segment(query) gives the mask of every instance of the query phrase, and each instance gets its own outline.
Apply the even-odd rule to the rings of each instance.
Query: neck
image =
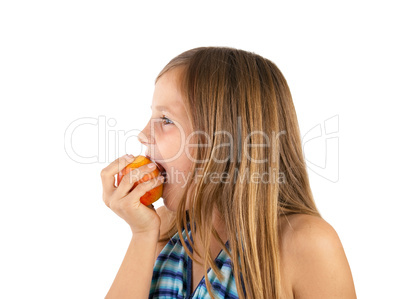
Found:
[[[222,240],[224,244],[226,242],[228,238],[225,223],[222,218],[219,212],[214,208],[213,212],[212,221],[213,225],[219,236]],[[210,242],[211,252],[214,259],[221,249],[222,249],[218,242],[212,234]],[[200,255],[202,256],[204,255],[206,250],[205,249],[201,241],[199,234],[195,233],[193,236],[194,243],[196,248],[200,251]],[[196,254],[197,258],[201,258],[198,254],[197,256]]]

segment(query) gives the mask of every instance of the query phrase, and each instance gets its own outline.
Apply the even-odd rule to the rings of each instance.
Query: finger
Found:
[[[140,198],[147,192],[160,185],[163,184],[164,177],[163,176],[159,176],[155,178],[154,178],[142,183],[138,184],[134,190],[127,195],[127,196],[123,199],[128,200],[132,203],[133,207],[138,208],[138,207],[143,204],[140,202]]]
[[[135,157],[131,155],[126,155],[117,159],[111,163],[101,171],[101,176],[104,194],[108,196],[116,189],[115,184],[115,175],[117,174],[129,164],[134,161]]]
[[[142,179],[148,174],[154,171],[156,167],[157,166],[153,163],[149,163],[151,164],[144,165],[140,167],[133,169],[128,173],[124,175],[116,191],[116,196],[121,198],[122,197],[126,195],[132,188],[134,184]],[[148,167],[152,165],[152,168]]]

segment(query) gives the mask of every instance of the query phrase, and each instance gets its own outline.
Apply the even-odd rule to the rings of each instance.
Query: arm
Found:
[[[159,236],[159,232],[149,233],[143,235],[139,234],[133,235],[125,257],[113,283],[105,299],[145,298],[148,298],[151,284],[156,248]]]
[[[109,291],[105,298],[110,299],[143,298],[148,298],[151,284],[157,243],[159,238],[161,220],[152,205],[146,206],[140,202],[140,198],[148,191],[152,190],[156,186],[162,184],[162,177],[151,179],[145,182],[139,183],[133,190],[133,185],[141,179],[146,174],[152,172],[152,168],[144,165],[131,171],[129,176],[125,174],[117,188],[115,185],[115,176],[130,163],[134,160],[134,156],[126,156],[117,159],[106,167],[101,172],[101,176],[103,188],[103,201],[110,209],[129,224],[132,232],[132,239],[121,266]]]
[[[356,295],[351,271],[341,242],[335,230],[326,222],[320,218],[308,216],[299,225],[295,225],[295,229],[290,240],[292,250],[290,256],[292,267],[291,273],[292,287],[295,298],[302,299],[311,299],[320,298],[333,299],[338,298],[351,299],[355,299]]]

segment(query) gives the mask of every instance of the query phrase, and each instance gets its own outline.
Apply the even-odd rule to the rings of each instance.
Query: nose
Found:
[[[153,143],[153,140],[150,133],[149,122],[148,123],[145,127],[139,134],[137,137],[138,141],[142,144],[147,146],[148,145]]]

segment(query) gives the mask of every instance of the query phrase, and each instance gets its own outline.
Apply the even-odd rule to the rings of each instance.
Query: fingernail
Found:
[[[148,168],[152,168],[151,169],[156,167],[157,166],[153,163],[149,163],[148,166]]]
[[[126,155],[124,156],[127,161],[130,161],[134,159],[134,156],[130,154],[131,155]]]

